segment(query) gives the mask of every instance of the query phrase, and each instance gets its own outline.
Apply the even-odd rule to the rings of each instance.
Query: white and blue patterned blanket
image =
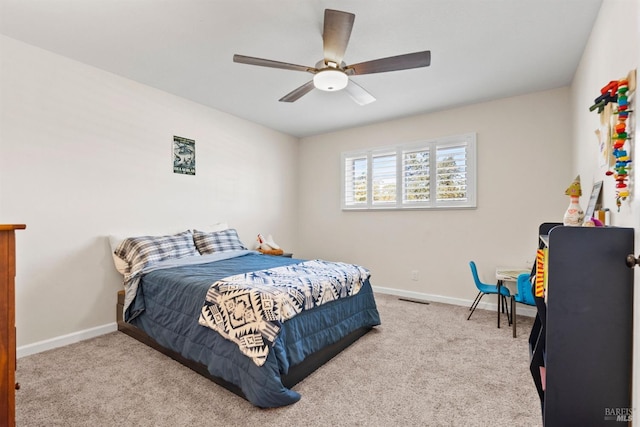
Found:
[[[252,359],[256,365],[261,366],[266,362],[269,351],[281,328],[281,323],[301,312],[337,299],[357,294],[363,283],[371,275],[367,269],[356,265],[318,260],[313,260],[297,264],[252,272],[227,277],[214,283],[208,291],[199,319],[199,324],[211,328],[238,345],[241,352]]]

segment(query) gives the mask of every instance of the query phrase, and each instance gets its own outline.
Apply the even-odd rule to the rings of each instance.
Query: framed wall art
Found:
[[[585,213],[585,220],[592,218],[596,209],[600,204],[600,195],[603,183],[603,181],[599,181],[594,183],[592,190]]]
[[[173,172],[178,174],[195,175],[196,172],[195,141],[184,137],[174,136],[173,139]]]

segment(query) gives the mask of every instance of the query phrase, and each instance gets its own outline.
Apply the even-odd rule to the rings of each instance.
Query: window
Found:
[[[368,209],[397,209],[476,208],[476,134],[468,134],[434,140],[352,152],[342,153],[342,208],[347,210]]]

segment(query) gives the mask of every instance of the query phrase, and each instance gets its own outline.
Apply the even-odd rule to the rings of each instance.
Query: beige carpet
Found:
[[[509,327],[496,328],[495,311],[478,310],[467,322],[468,308],[435,303],[425,305],[402,301],[393,296],[377,294],[376,298],[381,316],[382,324],[296,386],[302,397],[301,401],[289,407],[262,410],[159,353],[118,332],[57,349],[19,359],[17,377],[21,385],[16,397],[17,426],[259,426],[263,425],[304,426],[542,426],[539,400],[529,373],[527,336],[533,319],[525,317],[518,318],[519,336],[515,340]]]

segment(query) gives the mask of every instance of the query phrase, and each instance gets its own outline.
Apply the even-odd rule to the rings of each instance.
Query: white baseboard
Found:
[[[23,346],[17,347],[17,358],[23,357],[79,342],[88,339],[116,331],[117,329],[117,322],[108,324],[62,336]],[[473,301],[469,300],[422,293],[384,287],[373,286],[374,292],[385,294],[395,295],[401,297],[423,301],[429,301],[469,307]],[[534,317],[537,312],[535,308],[524,306],[518,307],[517,314],[527,316]],[[497,310],[497,303],[482,302],[478,305],[478,309],[493,310]]]
[[[23,346],[17,347],[17,359],[23,357],[60,347],[75,343],[109,333],[113,332],[117,330],[117,323],[113,321],[113,323],[96,327],[66,335],[58,337]]]
[[[372,286],[374,292],[399,296],[400,297],[423,301],[429,301],[462,306],[470,307],[473,302],[472,300],[463,299],[416,292],[384,287]],[[525,306],[520,304],[517,309],[517,315],[533,317],[537,314],[537,308],[530,306]],[[497,303],[482,301],[478,304],[478,309],[497,311]]]

